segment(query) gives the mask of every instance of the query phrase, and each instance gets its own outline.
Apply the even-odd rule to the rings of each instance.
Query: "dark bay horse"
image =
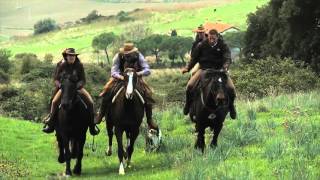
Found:
[[[75,76],[71,75],[64,75],[61,84],[62,95],[61,100],[61,104],[58,111],[57,116],[56,134],[59,148],[59,153],[58,162],[62,163],[66,162],[66,166],[65,173],[68,176],[72,175],[70,164],[71,158],[77,158],[73,171],[74,174],[79,175],[81,174],[82,168],[81,162],[83,157],[83,150],[86,139],[86,133],[89,125],[90,115],[85,103],[77,92],[76,85],[76,80]]]
[[[122,85],[113,98],[109,113],[110,114],[106,116],[111,119],[106,120],[109,121],[114,125],[114,131],[116,136],[118,147],[118,156],[120,164],[119,169],[119,174],[124,175],[125,173],[124,168],[125,164],[125,160],[127,160],[127,165],[129,166],[132,154],[134,150],[134,144],[139,134],[139,128],[142,122],[144,115],[144,105],[145,101],[140,93],[137,89],[137,86],[139,86],[139,81],[135,70],[131,68],[126,68],[124,75],[125,79],[122,83]],[[124,149],[122,136],[125,131],[127,139],[127,145],[125,149]]]
[[[190,116],[191,120],[195,123],[196,132],[198,133],[197,138],[195,145],[195,148],[200,149],[203,153],[205,146],[205,138],[204,136],[206,127],[210,127],[213,131],[214,135],[211,142],[211,147],[217,146],[217,142],[218,136],[223,126],[223,123],[229,110],[228,111],[228,106],[229,100],[226,86],[227,78],[226,72],[222,70],[206,69],[202,74],[199,83],[199,88],[195,91],[194,100],[191,106],[190,111]]]

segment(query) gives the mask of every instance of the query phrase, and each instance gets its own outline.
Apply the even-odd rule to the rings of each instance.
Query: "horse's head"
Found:
[[[72,75],[68,74],[64,74],[62,77],[61,84],[62,95],[61,100],[61,104],[62,108],[66,110],[70,110],[72,107],[73,101],[75,98],[77,94],[77,90],[76,86],[77,82],[77,76],[73,74]]]
[[[126,98],[128,99],[132,99],[134,91],[136,87],[137,81],[137,74],[135,70],[136,69],[130,68],[126,68],[124,72],[125,81],[126,93]]]
[[[227,76],[226,72],[222,70],[217,70],[209,69],[204,72],[204,78],[208,81],[207,85],[202,88],[204,88],[203,92],[205,98],[208,105],[217,107],[224,106],[228,104],[228,98],[226,86],[228,77]]]

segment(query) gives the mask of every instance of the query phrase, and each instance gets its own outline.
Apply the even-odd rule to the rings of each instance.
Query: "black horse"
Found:
[[[75,76],[71,75],[64,75],[62,79],[61,86],[62,93],[61,102],[57,115],[56,135],[58,143],[59,149],[59,153],[58,162],[62,163],[66,162],[66,166],[65,173],[68,176],[72,175],[70,164],[71,158],[76,158],[77,160],[73,170],[73,174],[80,175],[82,168],[81,162],[83,157],[83,150],[86,139],[86,133],[89,125],[90,115],[85,102],[82,100],[86,98],[81,98],[77,91],[76,84],[76,80]]]
[[[197,87],[199,87],[195,92],[194,100],[190,108],[190,116],[191,120],[195,123],[196,132],[198,133],[195,148],[200,149],[203,153],[205,146],[205,140],[204,136],[206,127],[210,127],[213,131],[214,135],[211,143],[211,147],[217,147],[217,142],[218,136],[223,126],[223,123],[229,110],[228,109],[229,99],[226,86],[227,78],[225,71],[221,70],[208,69],[203,72],[199,81]]]
[[[139,128],[142,122],[144,114],[144,104],[145,102],[142,96],[138,90],[139,83],[137,75],[134,69],[130,68],[126,68],[124,74],[125,80],[121,83],[121,87],[115,94],[112,99],[111,105],[107,117],[107,127],[109,124],[108,130],[111,130],[110,135],[112,131],[112,127],[114,126],[114,131],[116,136],[118,147],[118,156],[120,164],[119,169],[119,174],[125,174],[124,169],[126,163],[128,167],[129,166],[132,154],[134,150],[134,144],[139,134]],[[122,136],[125,131],[127,139],[127,144],[126,149],[124,149]],[[109,142],[113,140],[110,138]],[[124,161],[127,160],[127,163]]]

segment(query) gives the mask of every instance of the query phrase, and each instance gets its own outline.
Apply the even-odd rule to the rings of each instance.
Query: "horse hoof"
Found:
[[[78,176],[82,175],[81,174],[81,168],[76,168],[76,166],[73,170],[73,174],[77,175]]]
[[[110,149],[105,152],[105,153],[107,156],[111,156],[112,154],[112,150]]]
[[[71,171],[66,171],[63,175],[64,177],[69,178],[71,175],[72,177],[72,175]]]
[[[124,167],[123,163],[121,163],[119,169],[119,175],[125,175]]]
[[[59,163],[65,163],[65,159],[63,155],[59,155],[58,160]]]

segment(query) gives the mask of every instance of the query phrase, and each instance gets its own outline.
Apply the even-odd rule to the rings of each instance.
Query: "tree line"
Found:
[[[190,50],[193,40],[191,37],[175,36],[164,35],[156,34],[152,34],[134,42],[139,49],[140,52],[146,56],[154,56],[156,64],[160,64],[166,62],[163,60],[168,59],[171,61],[171,64],[175,64],[179,61],[185,64],[185,56]],[[99,51],[103,51],[105,54],[107,63],[110,64],[109,50],[120,37],[111,32],[107,33],[103,33],[93,38],[92,42],[92,46],[94,50],[94,52],[99,53]]]
[[[320,0],[271,0],[267,5],[259,9],[254,13],[249,14],[248,19],[248,28],[245,37],[245,43],[244,54],[253,62],[258,59],[264,59],[269,56],[284,58],[289,57],[298,62],[306,64],[311,66],[313,70],[320,74]]]

